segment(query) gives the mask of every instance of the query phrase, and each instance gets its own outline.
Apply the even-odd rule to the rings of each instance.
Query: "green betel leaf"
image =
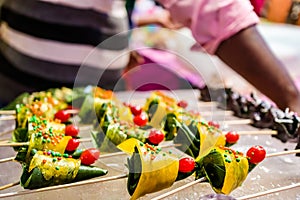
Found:
[[[177,148],[182,151],[194,158],[195,158],[199,155],[200,147],[200,137],[197,128],[195,129],[191,123],[189,126],[188,126],[183,123],[180,123],[176,137],[174,138],[174,142],[175,144],[179,144],[181,145],[175,148]]]
[[[222,189],[223,186],[226,173],[225,164],[223,160],[222,154],[214,150],[212,150],[208,155],[203,158],[202,163],[203,161],[203,166],[207,177],[211,185],[216,189]]]
[[[129,172],[127,184],[127,188],[130,195],[132,196],[138,184],[142,171],[142,165],[140,156],[137,147],[135,147],[134,150],[134,152],[131,157],[127,159],[128,166]]]

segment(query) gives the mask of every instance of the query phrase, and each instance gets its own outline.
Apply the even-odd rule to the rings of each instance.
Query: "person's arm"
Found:
[[[263,39],[255,26],[250,26],[227,39],[222,42],[217,49],[216,55],[230,67],[241,75],[255,87],[275,102],[279,108],[283,109],[288,108],[292,111],[300,113],[300,95],[295,85],[287,71],[281,62],[274,55]]]

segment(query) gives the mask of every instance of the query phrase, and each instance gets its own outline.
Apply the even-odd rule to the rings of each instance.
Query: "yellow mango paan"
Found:
[[[151,145],[145,144],[136,139],[132,138],[120,144],[118,148],[125,152],[130,154],[132,156],[128,160],[129,175],[128,180],[127,188],[130,195],[132,196],[131,199],[136,199],[146,194],[159,191],[166,188],[172,186],[176,179],[178,174],[179,166],[179,161],[171,152],[167,153],[162,151],[159,147],[155,147]]]
[[[206,176],[215,192],[224,194],[228,194],[241,185],[248,175],[249,167],[248,159],[241,153],[233,150],[227,147],[216,147],[210,151],[210,153],[203,157],[201,161],[200,161],[203,166]]]

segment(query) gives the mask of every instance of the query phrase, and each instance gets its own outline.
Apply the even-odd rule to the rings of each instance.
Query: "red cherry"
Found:
[[[100,155],[100,151],[98,149],[94,148],[89,148],[91,149],[88,149],[82,152],[81,156],[80,157],[81,163],[85,165],[89,165],[93,164],[96,160],[98,160]]]
[[[147,115],[145,112],[143,112],[139,115],[135,116],[133,120],[135,124],[139,126],[143,126],[147,124],[148,120],[148,116]]]
[[[177,104],[179,107],[186,108],[188,105],[187,101],[182,100],[177,103]]]
[[[142,112],[142,108],[139,106],[132,106],[131,104],[130,109],[131,111],[134,116],[140,115]]]
[[[266,152],[264,148],[261,146],[256,145],[256,146],[251,147],[247,152],[247,156],[249,160],[249,162],[253,164],[257,164],[263,160],[264,160],[265,156],[266,156]]]
[[[70,117],[70,115],[67,110],[61,110],[57,112],[54,117],[56,118],[54,119],[58,119],[63,123],[68,121]]]
[[[186,173],[193,171],[195,167],[195,162],[193,158],[185,157],[187,158],[183,158],[179,160],[179,172]]]
[[[76,150],[80,143],[78,139],[73,138],[69,140],[67,146],[66,145],[66,150],[71,152]]]
[[[79,128],[76,126],[72,124],[68,125],[67,125],[65,129],[65,135],[68,136],[77,137],[77,136],[79,132]]]
[[[164,140],[164,135],[160,130],[152,129],[149,134],[149,135],[148,139],[151,144],[157,145]]]
[[[230,144],[235,144],[239,139],[239,134],[237,132],[233,131],[229,131],[225,136],[226,138],[226,142]]]
[[[210,126],[212,126],[218,129],[220,128],[220,126],[217,122],[211,121],[209,121],[208,124]]]

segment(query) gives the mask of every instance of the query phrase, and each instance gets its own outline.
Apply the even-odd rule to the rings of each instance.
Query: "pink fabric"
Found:
[[[195,39],[209,54],[214,54],[216,50],[222,41],[230,37],[240,31],[250,26],[259,22],[259,19],[253,10],[251,3],[247,0],[157,0],[169,10],[174,21],[183,23],[186,27],[190,28]]]

